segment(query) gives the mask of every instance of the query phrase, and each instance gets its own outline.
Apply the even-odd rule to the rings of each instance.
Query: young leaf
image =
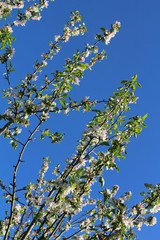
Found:
[[[65,107],[67,104],[65,100],[63,99],[61,99],[59,100],[61,104]]]
[[[87,65],[83,63],[79,63],[79,67],[84,70],[85,70],[89,67]]]
[[[99,182],[101,183],[101,187],[103,187],[105,183],[105,181],[103,177],[101,175],[99,178]]]
[[[142,118],[143,121],[147,118],[148,114],[149,113],[145,114]]]
[[[152,184],[144,183],[146,184],[144,184],[147,189],[155,189],[155,186]]]

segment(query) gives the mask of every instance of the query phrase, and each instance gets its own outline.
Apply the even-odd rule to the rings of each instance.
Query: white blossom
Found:
[[[149,211],[152,213],[158,213],[156,212],[160,211],[160,204],[156,205]]]
[[[79,85],[80,80],[79,79],[77,76],[73,76],[73,82],[75,85]]]
[[[59,42],[59,40],[61,36],[59,35],[55,35],[54,39],[56,43],[58,40]]]

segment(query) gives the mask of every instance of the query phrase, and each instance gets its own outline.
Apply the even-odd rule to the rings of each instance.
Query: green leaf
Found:
[[[74,188],[78,185],[75,183],[73,183],[72,186]]]
[[[4,48],[6,44],[6,40],[2,40],[1,43],[1,47],[0,48],[3,49]]]
[[[109,142],[103,142],[99,144],[101,145],[99,146],[110,146]]]
[[[40,139],[41,140],[43,140],[45,135],[46,134],[41,134]]]
[[[15,41],[17,39],[15,37],[11,36],[10,35],[10,39],[11,41]]]
[[[125,106],[125,111],[129,111],[130,109],[131,108],[127,106],[126,108]]]
[[[147,118],[148,114],[149,113],[145,114],[142,118],[142,122],[143,121]]]
[[[61,99],[59,100],[61,104],[65,107],[67,104],[67,102],[63,99]]]
[[[123,80],[119,82],[122,84],[125,84],[129,82],[127,80]]]
[[[104,32],[106,29],[104,28],[99,28]]]
[[[49,136],[49,130],[51,129],[45,129],[44,135],[45,134],[47,136]]]
[[[87,65],[83,63],[79,63],[80,68],[85,70],[89,67]]]
[[[155,186],[152,184],[144,183],[146,184],[144,184],[147,189],[155,189]]]
[[[13,146],[15,150],[17,147],[17,143],[16,142],[12,142],[12,148]]]
[[[87,234],[83,234],[82,236],[87,239],[88,237],[88,235]]]
[[[131,87],[132,91],[135,91],[136,88],[135,85],[132,85]]]
[[[101,113],[101,110],[95,109],[92,110],[92,111],[97,113]]]
[[[8,37],[7,39],[7,43],[10,48],[11,46],[11,41]]]
[[[99,178],[99,182],[101,183],[101,187],[103,187],[105,183],[105,181],[103,177],[101,175]]]
[[[143,122],[141,125],[146,128],[147,126],[147,124],[146,126]]]
[[[137,82],[135,82],[135,84],[137,87],[142,88],[141,84]]]
[[[116,164],[115,168],[117,171],[118,173],[119,171],[119,169]]]
[[[61,98],[65,98],[69,95],[68,94],[65,94],[61,95]]]
[[[136,74],[130,79],[135,83],[137,78],[137,74]]]
[[[141,196],[145,196],[145,192],[141,192],[140,194]]]

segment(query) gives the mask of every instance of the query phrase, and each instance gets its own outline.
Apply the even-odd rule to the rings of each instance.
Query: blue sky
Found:
[[[142,89],[137,89],[136,94],[139,98],[138,103],[132,107],[131,115],[144,115],[148,112],[148,117],[145,123],[148,126],[137,139],[133,139],[127,148],[128,154],[127,158],[119,163],[120,173],[109,172],[105,178],[107,186],[110,187],[115,184],[119,185],[121,194],[129,190],[132,191],[133,197],[130,204],[134,204],[141,200],[139,193],[145,190],[143,183],[151,183],[155,184],[160,183],[160,177],[159,173],[160,165],[159,151],[160,145],[159,140],[160,128],[159,119],[160,115],[159,111],[160,67],[159,54],[160,56],[160,32],[159,19],[160,3],[158,0],[134,1],[122,0],[109,1],[103,0],[57,0],[43,11],[41,21],[31,21],[24,27],[14,28],[14,35],[17,40],[14,45],[16,52],[14,58],[14,63],[16,71],[13,75],[12,82],[18,82],[23,79],[26,73],[32,72],[33,68],[33,62],[39,57],[41,53],[47,51],[49,41],[54,39],[54,35],[61,34],[65,23],[68,21],[71,11],[78,9],[89,31],[84,36],[74,38],[69,42],[64,45],[62,50],[53,62],[50,63],[46,71],[51,72],[63,67],[65,58],[72,57],[72,55],[78,48],[83,49],[86,43],[94,43],[94,37],[101,27],[109,29],[111,24],[116,20],[121,22],[121,30],[111,42],[108,46],[103,45],[108,57],[107,59],[95,66],[92,71],[87,71],[79,86],[74,87],[72,95],[74,99],[80,100],[85,96],[90,96],[91,99],[101,99],[108,98],[120,85],[120,81],[130,79],[136,72],[139,81],[142,85]],[[59,130],[66,133],[63,143],[58,145],[43,144],[43,142],[36,144],[31,144],[26,151],[24,157],[27,163],[20,168],[19,181],[20,184],[26,184],[34,179],[41,164],[42,157],[49,156],[53,163],[61,162],[73,154],[78,140],[87,123],[91,118],[90,113],[74,112],[68,118],[62,114],[50,119],[48,124],[53,131]],[[12,166],[20,149],[15,151],[8,145],[8,141],[1,136],[0,140],[2,161],[0,172],[0,178],[6,181],[11,181]],[[143,227],[141,232],[138,232],[138,240],[159,239],[160,232],[159,223],[153,227]],[[1,79],[0,90],[6,86],[4,79]],[[4,106],[1,102],[1,113],[4,113]],[[160,219],[157,213],[158,222]]]

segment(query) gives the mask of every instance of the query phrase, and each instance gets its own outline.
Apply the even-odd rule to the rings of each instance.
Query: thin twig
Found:
[[[13,186],[12,197],[11,205],[10,214],[9,221],[5,235],[4,240],[6,240],[8,236],[9,232],[12,222],[13,216],[13,212],[15,200],[16,188],[16,180],[18,168],[21,162],[23,154],[25,150],[25,149],[32,138],[34,134],[38,129],[43,122],[41,120],[38,125],[36,127],[31,133],[23,147],[19,155],[19,158],[17,162],[16,166],[14,166],[13,182],[12,185]]]

